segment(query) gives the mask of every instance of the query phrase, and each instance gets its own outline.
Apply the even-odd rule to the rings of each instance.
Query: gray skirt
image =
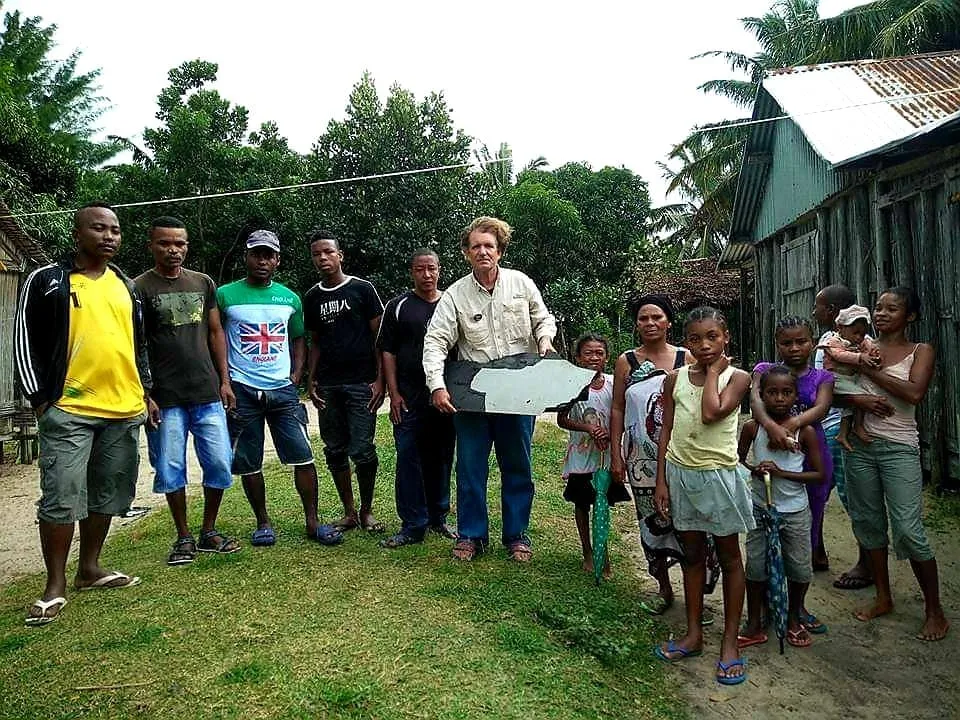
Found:
[[[666,477],[670,499],[670,512],[674,526],[679,531],[698,531],[721,537],[747,532],[756,528],[748,482],[748,472],[740,465],[728,468],[700,469],[685,467],[666,460]]]

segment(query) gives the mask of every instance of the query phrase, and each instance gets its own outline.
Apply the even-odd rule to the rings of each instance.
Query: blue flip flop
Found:
[[[717,670],[716,679],[718,683],[729,686],[736,685],[743,683],[747,679],[746,668],[746,658],[738,658],[726,663],[719,661],[717,663]],[[726,674],[731,669],[738,666],[743,668],[743,672],[739,675],[730,677]]]
[[[276,535],[272,527],[266,527],[264,528],[258,528],[252,533],[251,540],[251,545],[259,547],[265,547],[274,545],[276,541]]]
[[[658,643],[654,648],[654,653],[657,658],[665,662],[670,663],[678,662],[686,659],[702,655],[702,649],[698,650],[687,650],[676,645],[674,640],[669,640],[665,652]],[[667,655],[674,655],[679,653],[679,657],[670,657]]]
[[[318,526],[313,534],[308,534],[307,538],[322,545],[329,546],[340,545],[344,539],[343,533],[330,524],[324,524]]]
[[[824,634],[828,632],[828,626],[825,624],[820,622],[816,616],[808,613],[805,617],[801,616],[801,623],[807,630],[810,634]]]

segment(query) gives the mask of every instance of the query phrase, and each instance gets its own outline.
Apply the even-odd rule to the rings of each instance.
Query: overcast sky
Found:
[[[252,127],[273,119],[296,150],[307,151],[331,118],[342,117],[352,85],[369,69],[383,94],[395,82],[419,95],[442,90],[460,127],[493,150],[504,140],[512,146],[517,168],[541,154],[555,167],[569,161],[587,161],[597,170],[605,165],[626,166],[650,182],[652,202],[661,203],[665,186],[655,163],[695,124],[750,114],[696,89],[705,80],[730,75],[722,62],[710,59],[691,60],[692,55],[712,49],[729,49],[751,54],[757,49],[752,37],[745,32],[737,18],[764,14],[773,0],[582,1],[569,11],[562,3],[525,0],[473,2],[379,1],[355,0],[351,2],[175,0],[147,3],[135,0],[6,0],[3,8],[39,16],[58,26],[59,55],[82,50],[81,70],[101,67],[101,91],[113,105],[100,122],[105,132],[137,139],[144,128],[155,124],[156,96],[165,85],[168,69],[197,57],[219,63],[218,89],[225,98],[249,108]],[[831,15],[859,3],[846,0],[820,0],[821,15]]]

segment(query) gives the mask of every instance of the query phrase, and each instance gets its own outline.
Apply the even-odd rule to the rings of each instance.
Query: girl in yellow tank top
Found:
[[[685,636],[656,646],[655,652],[659,658],[670,663],[702,654],[703,639],[701,626],[707,533],[713,535],[724,578],[724,632],[715,680],[724,685],[741,684],[746,678],[746,669],[736,644],[744,598],[745,582],[738,535],[755,527],[746,471],[738,464],[737,445],[738,408],[750,385],[750,375],[731,366],[724,352],[730,337],[724,316],[716,309],[704,307],[690,311],[684,329],[686,346],[697,361],[668,375],[663,392],[663,422],[660,438],[654,506],[661,515],[671,518],[685,556],[683,567],[687,628]]]

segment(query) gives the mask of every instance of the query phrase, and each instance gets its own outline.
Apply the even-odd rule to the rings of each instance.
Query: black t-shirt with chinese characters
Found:
[[[149,358],[153,382],[151,397],[160,408],[211,403],[219,400],[219,378],[209,348],[209,312],[217,307],[215,283],[208,275],[183,268],[177,278],[166,278],[152,269],[137,277],[134,282],[142,300]]]
[[[320,386],[371,383],[376,379],[377,371],[374,337],[369,322],[383,313],[383,305],[375,288],[370,282],[356,277],[348,276],[343,282],[329,289],[317,283],[304,295],[303,302],[306,329],[314,336],[319,352],[316,380]]]
[[[378,339],[378,346],[381,351],[388,352],[396,357],[398,389],[408,407],[429,405],[430,394],[426,386],[426,380],[422,362],[424,339],[427,328],[439,301],[439,297],[432,303],[421,298],[411,290],[389,301],[385,310]]]

